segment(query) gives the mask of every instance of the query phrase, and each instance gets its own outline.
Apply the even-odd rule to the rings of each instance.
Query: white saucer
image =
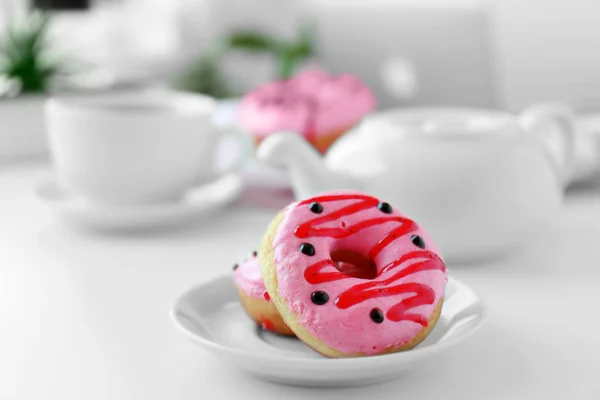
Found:
[[[328,359],[316,353],[295,338],[286,338],[262,330],[245,314],[240,304],[231,276],[222,276],[210,282],[205,283],[189,290],[178,299],[171,311],[171,317],[176,328],[194,343],[214,353],[221,360],[264,380],[292,385],[330,387],[365,385],[399,378],[402,374],[420,367],[423,363],[469,336],[482,325],[485,318],[484,304],[470,288],[454,279],[450,279],[440,320],[428,338],[416,348],[406,352],[380,356],[345,359]]]
[[[54,179],[47,179],[39,183],[34,190],[34,195],[42,202],[51,208],[54,213],[66,221],[80,227],[97,230],[116,231],[135,231],[166,227],[186,223],[199,217],[211,214],[217,209],[230,203],[239,197],[242,189],[242,180],[240,176],[234,174],[222,177],[215,181],[189,191],[180,202],[134,207],[123,207],[99,205],[60,188]]]
[[[280,189],[278,190],[287,189],[291,189],[292,185],[287,170],[278,170],[260,163],[259,161],[252,157],[246,164],[243,170],[244,179],[248,184],[249,186],[263,188]]]

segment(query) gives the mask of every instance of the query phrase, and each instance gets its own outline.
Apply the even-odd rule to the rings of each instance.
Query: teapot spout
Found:
[[[260,145],[257,151],[258,160],[273,167],[282,168],[287,170],[297,199],[307,198],[326,191],[350,189],[359,189],[358,185],[349,178],[329,170],[325,163],[322,155],[299,134],[290,132],[283,132],[268,136]]]

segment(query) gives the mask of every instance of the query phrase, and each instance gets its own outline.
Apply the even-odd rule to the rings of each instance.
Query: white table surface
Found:
[[[255,248],[274,211],[238,205],[192,228],[162,233],[120,237],[83,234],[55,220],[49,211],[30,197],[31,186],[50,171],[44,166],[1,167],[0,172],[0,400],[65,400],[262,399],[362,399],[366,397],[400,399],[600,399],[600,321],[600,189],[588,189],[569,194],[564,209],[537,240],[523,237],[524,249],[507,259],[477,266],[450,266],[453,275],[472,286],[486,301],[489,311],[488,323],[476,336],[439,358],[435,364],[397,381],[371,387],[331,390],[286,387],[259,381],[241,374],[188,342],[172,328],[167,312],[176,297],[189,286],[222,273],[230,273],[234,258]]]

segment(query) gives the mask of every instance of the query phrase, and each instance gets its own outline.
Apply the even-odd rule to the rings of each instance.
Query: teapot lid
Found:
[[[383,135],[392,134],[397,137],[400,135],[404,137],[414,135],[423,138],[433,138],[437,140],[474,139],[486,139],[494,137],[504,138],[518,132],[516,119],[513,115],[499,111],[462,108],[414,108],[412,109],[394,109],[370,115],[363,122],[363,127],[370,131],[376,131]]]

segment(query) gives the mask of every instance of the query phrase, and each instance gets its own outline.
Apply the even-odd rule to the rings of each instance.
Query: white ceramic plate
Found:
[[[243,183],[241,177],[237,175],[227,175],[215,181],[189,191],[180,202],[134,207],[120,207],[99,205],[60,188],[54,179],[47,179],[39,183],[34,190],[34,195],[45,204],[58,216],[69,223],[85,228],[104,231],[134,231],[162,228],[186,223],[211,214],[217,209],[223,207],[238,198],[241,192]]]
[[[466,338],[480,327],[485,318],[485,310],[481,301],[471,289],[454,279],[450,279],[440,320],[428,338],[416,348],[406,352],[380,356],[346,359],[328,359],[316,353],[295,338],[286,338],[262,330],[246,316],[240,304],[231,276],[223,276],[191,289],[182,295],[171,310],[171,316],[176,328],[194,343],[214,353],[219,359],[259,378],[274,382],[294,385],[327,387],[364,385],[396,379],[404,373],[415,369],[439,353]]]

